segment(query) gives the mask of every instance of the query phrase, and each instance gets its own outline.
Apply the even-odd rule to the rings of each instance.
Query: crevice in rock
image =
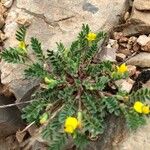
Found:
[[[57,24],[59,22],[71,19],[75,17],[75,15],[73,15],[59,19],[54,21],[50,21],[46,18],[44,14],[38,14],[30,11],[24,8],[20,8],[16,6],[17,8],[22,10],[26,13],[35,17],[38,18],[42,19],[45,23],[51,26],[55,27]]]

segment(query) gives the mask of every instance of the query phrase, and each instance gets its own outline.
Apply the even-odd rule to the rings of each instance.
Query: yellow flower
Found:
[[[78,127],[79,123],[77,119],[78,118],[72,117],[67,117],[67,119],[65,121],[65,127],[64,131],[68,133],[73,133],[77,127]]]
[[[94,41],[96,39],[97,35],[95,33],[89,32],[87,36],[87,40],[90,41]]]
[[[150,109],[149,106],[143,106],[142,109],[143,114],[149,114],[150,113]]]
[[[26,45],[24,41],[20,41],[19,44],[19,46],[18,47],[22,49],[26,50]]]
[[[144,104],[139,101],[137,101],[135,102],[133,107],[136,112],[141,113],[142,113],[142,109],[144,105]]]
[[[117,65],[117,72],[122,74],[123,73],[127,72],[128,70],[128,69],[125,63],[124,63],[118,67]]]

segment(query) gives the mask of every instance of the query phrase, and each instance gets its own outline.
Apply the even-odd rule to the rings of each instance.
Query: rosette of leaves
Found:
[[[17,63],[24,64],[27,66],[25,70],[25,77],[30,78],[41,78],[41,86],[34,94],[31,100],[31,104],[24,108],[22,117],[29,123],[34,122],[39,123],[40,116],[46,113],[49,117],[47,121],[46,126],[41,134],[49,142],[50,150],[62,150],[69,136],[63,131],[65,119],[69,116],[77,116],[78,111],[82,113],[82,128],[76,132],[73,138],[74,143],[78,149],[84,149],[88,141],[92,139],[97,139],[105,130],[105,120],[108,115],[113,114],[117,116],[122,115],[126,119],[128,127],[135,129],[144,123],[144,118],[141,114],[137,114],[132,108],[134,101],[138,98],[145,100],[150,98],[150,90],[146,89],[142,89],[139,91],[129,94],[121,92],[117,89],[113,93],[111,88],[114,84],[114,80],[111,75],[115,70],[114,64],[108,61],[98,62],[93,61],[95,57],[101,49],[101,41],[105,39],[106,35],[104,32],[97,33],[95,40],[91,41],[87,40],[87,35],[91,32],[88,25],[83,25],[82,30],[79,34],[76,40],[72,42],[71,46],[66,48],[62,43],[57,43],[57,50],[47,50],[47,54],[44,54],[41,44],[37,38],[31,38],[31,42],[28,46],[25,41],[26,27],[21,27],[16,34],[16,38],[20,44],[20,42],[24,43],[25,47],[18,47],[6,49],[1,53],[1,58],[8,63]],[[31,60],[29,51],[32,51],[37,59]],[[128,97],[128,101],[124,101],[124,97]]]

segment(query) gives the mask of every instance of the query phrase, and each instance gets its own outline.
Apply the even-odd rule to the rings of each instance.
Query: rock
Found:
[[[138,11],[134,6],[133,4],[132,12],[130,17],[126,22],[125,26],[123,28],[122,26],[122,31],[125,36],[130,36],[144,34],[149,34],[150,32],[150,12],[148,11]]]
[[[5,22],[5,21],[2,15],[0,15],[0,29],[4,26]]]
[[[56,0],[51,1],[47,0],[42,1],[40,0],[17,0],[12,6],[9,10],[4,31],[8,38],[5,42],[5,46],[6,48],[10,46],[13,47],[18,44],[15,38],[15,32],[18,27],[18,23],[21,24],[26,24],[26,20],[32,21],[30,26],[28,27],[26,40],[29,42],[31,37],[36,37],[41,41],[43,50],[51,49],[55,49],[56,45],[55,43],[60,41],[67,45],[71,43],[77,35],[80,30],[83,23],[87,24],[91,27],[92,31],[109,30],[114,26],[118,24],[120,17],[125,11],[128,7],[127,0],[115,0],[110,3],[110,0],[101,1],[97,0],[92,1],[90,0],[85,1],[85,0],[72,1],[72,0],[61,1],[59,2]],[[11,90],[19,101],[25,98],[25,94],[29,95],[34,87],[38,84],[30,81],[25,81],[23,76],[21,76],[23,73],[24,67],[19,65],[6,64],[3,62],[1,62],[2,82],[4,84],[8,84]]]
[[[133,36],[131,36],[128,40],[128,44],[132,44],[131,45],[135,43],[136,41],[137,43],[137,37]]]
[[[14,135],[12,135],[6,138],[0,139],[0,146],[1,150],[10,150],[10,148],[13,150],[19,150],[20,148],[20,147]]]
[[[0,134],[1,132],[0,136],[0,140],[3,137],[9,136],[9,135],[14,133],[20,128],[24,127],[24,125],[22,121],[21,120],[21,113],[16,106],[15,107],[5,108],[0,108]],[[1,94],[0,97],[0,105],[5,105],[11,103],[13,103],[13,99],[12,97],[8,98]]]
[[[131,90],[134,83],[134,81],[129,78],[130,79],[123,79],[115,81],[115,83],[117,86],[118,87],[119,87],[121,91],[127,91],[125,92],[130,93]]]
[[[116,149],[117,150],[149,150],[150,148],[150,134],[149,136],[150,130],[150,119],[147,119],[147,124],[144,126],[143,126],[136,131],[137,132],[132,132],[128,133],[128,136],[127,134],[125,139],[124,137],[124,140],[119,144],[118,145]]]
[[[134,43],[133,46],[133,51],[135,52],[139,51],[141,47],[138,43]]]
[[[13,4],[13,0],[1,0],[2,4],[7,8],[10,8],[12,5]]]
[[[16,102],[25,101],[25,100],[29,100],[31,95],[35,88],[39,85],[39,81],[37,80],[24,80],[23,71],[25,69],[24,66],[18,65],[6,64],[8,63],[1,62],[1,83],[4,85],[9,85],[9,91],[13,93],[15,96],[17,100]],[[17,106],[20,108],[21,108],[26,105],[20,105],[22,106]]]
[[[116,56],[116,60],[119,61],[123,61],[126,57],[126,55],[121,53],[117,53]]]
[[[146,52],[150,52],[150,41],[146,43],[147,44],[140,49]]]
[[[114,62],[116,62],[116,49],[112,48],[105,48],[100,52],[99,56],[99,60],[102,61],[108,60]]]
[[[137,42],[139,45],[144,46],[150,41],[150,37],[147,37],[146,35],[142,35],[138,37]]]
[[[150,1],[148,0],[134,0],[134,5],[136,9],[144,11],[149,11],[150,9]]]
[[[129,76],[132,76],[136,74],[136,66],[131,65],[127,65],[128,70],[129,74]]]
[[[109,39],[108,43],[107,48],[111,48],[118,49],[119,46],[117,40]]]
[[[126,43],[128,40],[128,38],[123,36],[123,38],[122,36],[119,40],[120,43]]]
[[[138,66],[143,68],[148,67],[150,67],[150,53],[142,52],[129,59],[126,63],[132,65]]]
[[[130,56],[132,53],[129,49],[125,48],[121,49],[119,49],[119,53],[121,53],[127,56]]]
[[[124,36],[122,32],[114,32],[113,34],[113,38],[116,40],[118,40],[122,38]]]

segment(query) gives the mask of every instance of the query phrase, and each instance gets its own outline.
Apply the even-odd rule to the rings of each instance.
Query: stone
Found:
[[[132,48],[134,52],[135,52],[139,51],[141,47],[138,43],[134,43],[133,46],[133,48]]]
[[[124,43],[128,42],[128,38],[124,36],[120,38],[119,41],[120,43]]]
[[[46,51],[48,49],[54,49],[55,51],[56,46],[55,42],[63,42],[67,46],[73,41],[81,29],[83,23],[88,24],[91,28],[93,32],[103,30],[109,30],[114,26],[118,24],[120,17],[125,11],[128,7],[127,0],[114,0],[111,4],[109,0],[102,1],[104,0],[76,0],[78,1],[71,0],[61,1],[55,0],[49,1],[51,0],[43,0],[45,1],[37,0],[17,0],[12,6],[9,10],[4,31],[8,38],[5,42],[5,48],[12,47],[16,46],[18,43],[15,38],[15,33],[18,28],[18,24],[26,24],[26,20],[32,21],[29,27],[28,27],[26,40],[28,44],[31,37],[35,37],[39,39],[42,44],[43,51]],[[23,74],[24,66],[20,65],[6,64],[3,62],[1,62],[1,82],[4,84],[8,84],[10,91],[14,94],[18,101],[22,100],[21,101],[25,100],[26,95],[32,94],[32,89],[38,85],[38,81],[26,81],[22,75]]]
[[[117,53],[116,55],[116,59],[117,61],[121,61],[125,60],[126,56],[126,55],[121,53]]]
[[[148,0],[134,0],[134,5],[137,10],[144,11],[149,11],[150,9],[150,1]]]
[[[111,48],[118,49],[119,46],[117,40],[111,39],[109,39],[108,43],[107,48]]]
[[[113,34],[113,38],[116,40],[118,40],[123,37],[123,33],[121,32],[114,32]]]
[[[108,60],[112,62],[116,62],[116,49],[112,48],[105,48],[100,52],[99,56],[99,60],[102,61]]]
[[[141,50],[146,52],[150,52],[150,41],[148,42],[147,42],[145,46],[141,47]]]
[[[133,80],[129,78],[130,79],[123,79],[115,81],[116,86],[119,87],[121,91],[126,91],[127,93],[131,93],[130,92],[133,86],[134,82]]]
[[[15,133],[19,128],[23,128],[24,126],[24,125],[21,119],[21,113],[16,106],[15,107],[5,108],[0,108],[0,134],[1,132],[0,137],[0,139],[4,137],[6,137],[10,135]],[[11,103],[13,103],[13,97],[5,97],[5,96],[1,94],[0,97],[0,105],[5,105]]]
[[[149,136],[150,130],[150,118],[148,119],[147,120],[147,124],[144,126],[143,126],[136,131],[137,132],[132,132],[128,133],[121,143],[119,144],[118,145],[116,149],[114,150],[149,150],[150,148],[150,143],[149,145],[150,138],[150,134]]]
[[[129,74],[129,76],[131,76],[135,75],[137,70],[136,71],[136,66],[132,65],[127,65],[128,70]]]
[[[132,12],[130,18],[128,19],[127,20],[125,24],[126,25],[122,27],[122,31],[125,36],[130,36],[144,34],[149,34],[150,32],[150,12],[148,11],[138,11],[134,6],[133,4]]]
[[[148,67],[146,68],[150,67],[150,53],[142,52],[134,56],[128,60],[127,61],[126,63],[130,65],[133,65],[138,66],[142,68]]]
[[[2,4],[7,8],[10,8],[12,5],[13,4],[13,0],[1,0]]]
[[[123,54],[127,56],[130,56],[132,53],[129,49],[125,48],[122,49],[122,48],[118,50],[118,52]]]
[[[139,45],[144,46],[150,41],[150,37],[148,37],[145,35],[140,35],[137,40],[137,42]]]
[[[128,44],[132,44],[131,45],[135,43],[136,41],[137,43],[137,37],[133,36],[131,36],[128,40]]]

